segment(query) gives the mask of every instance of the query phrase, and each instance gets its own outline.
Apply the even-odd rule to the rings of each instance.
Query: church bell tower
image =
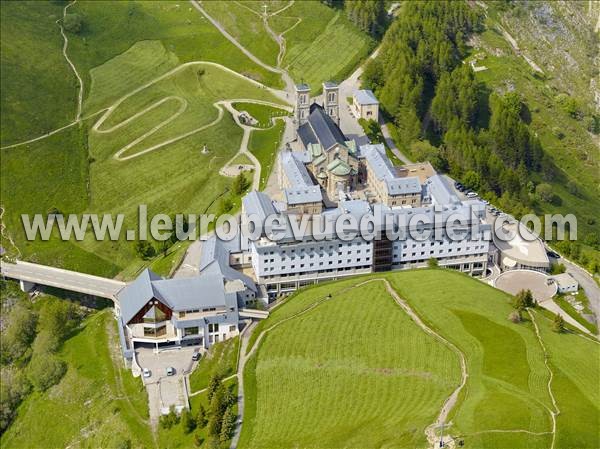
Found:
[[[303,83],[296,85],[296,103],[295,118],[297,122],[297,128],[307,122],[309,114],[310,108],[309,100],[310,92],[310,87],[306,84]]]
[[[339,88],[338,84],[334,82],[329,81],[323,83],[324,107],[325,111],[339,127]]]

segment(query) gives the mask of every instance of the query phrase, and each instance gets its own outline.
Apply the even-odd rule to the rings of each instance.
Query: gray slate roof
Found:
[[[320,143],[326,151],[336,144],[345,145],[346,138],[338,126],[324,110],[320,105],[313,103],[310,108],[310,113],[307,122],[298,128],[298,134],[305,147],[310,143]]]
[[[200,308],[215,307],[237,307],[237,297],[234,295],[235,302],[232,302],[232,298],[225,294],[223,278],[217,274],[205,274],[200,276],[190,278],[172,279],[167,279],[153,282],[154,289],[164,298],[171,309],[175,311],[180,311]]]
[[[310,90],[310,88],[308,84],[304,83],[298,83],[300,84],[296,84],[296,90],[299,91],[306,91]]]
[[[418,177],[398,177],[392,164],[386,154],[384,144],[368,144],[360,147],[361,156],[366,158],[369,165],[377,179],[384,181],[388,194],[393,195],[421,193],[422,188]]]
[[[306,167],[300,158],[302,155],[298,153],[288,152],[284,152],[281,157],[283,170],[291,186],[283,190],[287,204],[292,205],[316,202],[321,202],[323,199],[321,190],[319,186],[314,185]]]
[[[153,299],[157,299],[174,311],[180,311],[192,309],[221,306],[226,307],[237,307],[237,297],[225,294],[223,276],[208,273],[197,277],[176,279],[164,279],[146,268],[136,279],[119,292],[118,296],[121,314],[124,323],[128,323],[147,302]]]
[[[451,190],[443,176],[437,174],[430,177],[426,182],[427,190],[430,197],[435,204],[447,205],[450,204],[456,204],[461,203],[459,199]]]
[[[357,103],[362,105],[366,105],[379,104],[379,102],[371,90],[357,90],[354,94],[354,98]]]
[[[283,170],[292,187],[296,188],[299,187],[305,187],[312,186],[313,182],[303,162],[292,152],[282,152],[281,158]]]
[[[263,193],[258,191],[250,191],[242,200],[244,211],[248,216],[252,215],[256,215],[260,220],[264,221],[268,216],[276,213],[276,210],[270,197]]]
[[[244,283],[246,287],[256,292],[257,290],[255,283],[250,277],[232,268],[229,263],[229,258],[230,252],[236,252],[240,251],[240,244],[237,238],[231,241],[222,241],[213,235],[203,243],[201,257],[199,263],[199,267],[200,275],[209,274],[214,274],[219,275],[223,278],[230,281],[238,279]]]
[[[314,185],[310,186],[307,186],[291,188],[284,189],[285,198],[288,205],[292,205],[308,203],[322,202],[323,198],[320,186]]]
[[[125,286],[122,290],[118,292],[117,296],[119,303],[121,315],[125,323],[129,322],[133,317],[147,302],[153,298],[164,301],[159,294],[155,292],[152,285],[152,281],[163,279],[148,269],[145,269],[134,281]]]

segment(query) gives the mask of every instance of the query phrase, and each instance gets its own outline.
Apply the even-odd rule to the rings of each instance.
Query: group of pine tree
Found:
[[[551,162],[546,158],[538,140],[529,129],[525,121],[528,112],[520,96],[512,91],[502,95],[488,94],[476,79],[468,64],[462,64],[467,53],[466,42],[469,35],[482,30],[483,20],[481,13],[464,2],[440,1],[419,2],[407,2],[386,33],[378,56],[367,65],[363,77],[364,86],[375,91],[386,114],[392,118],[402,144],[411,149],[416,159],[429,160],[438,168],[463,181],[470,188],[491,192],[509,202],[522,204],[526,207],[531,204],[531,195],[535,187],[530,181],[530,172],[538,172],[550,180],[554,173]],[[426,136],[439,145],[435,147],[422,138]]]
[[[494,193],[500,199],[499,204],[519,215],[528,212],[535,198],[540,198],[530,174],[537,171],[548,182],[557,174],[552,162],[546,157],[538,140],[530,130],[526,122],[528,111],[519,94],[510,91],[501,95],[487,93],[484,86],[477,82],[469,65],[462,63],[467,54],[466,41],[470,34],[483,30],[483,14],[463,1],[423,1],[405,2],[396,18],[390,22],[383,0],[322,0],[329,6],[341,9],[357,27],[375,37],[383,36],[379,54],[366,65],[362,80],[364,87],[373,90],[380,101],[383,111],[396,125],[398,138],[416,160],[430,160],[436,168],[448,172],[470,188]],[[541,199],[549,201],[556,199],[551,195]],[[541,195],[546,185],[542,185]]]

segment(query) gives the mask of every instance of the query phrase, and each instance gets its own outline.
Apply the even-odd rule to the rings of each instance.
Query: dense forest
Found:
[[[479,8],[473,8],[465,2],[449,1],[404,2],[401,12],[385,32],[378,56],[367,64],[362,78],[363,86],[373,90],[379,98],[383,112],[394,125],[397,143],[416,160],[428,160],[439,170],[447,172],[470,188],[480,191],[495,204],[519,217],[527,213],[539,211],[536,206],[542,202],[557,204],[562,200],[553,193],[549,182],[555,182],[559,173],[552,160],[544,151],[538,139],[528,126],[530,114],[525,99],[517,92],[494,93],[476,80],[471,67],[463,62],[469,51],[466,43],[470,34],[482,31],[484,18]],[[600,249],[600,240],[594,232],[584,236],[584,244]],[[599,271],[598,262],[592,260],[589,269]],[[569,254],[568,242],[562,242],[564,251]]]

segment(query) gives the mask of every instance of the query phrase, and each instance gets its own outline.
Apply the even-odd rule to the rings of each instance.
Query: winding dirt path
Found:
[[[535,319],[535,313],[528,308],[527,312],[534,326],[536,336],[544,355],[544,363],[549,374],[549,379],[547,385],[547,389],[553,405],[554,410],[548,409],[550,413],[552,422],[552,440],[550,449],[554,449],[556,437],[556,417],[561,413],[552,390],[553,372],[549,364],[549,356],[546,347],[543,342],[539,328]]]
[[[197,0],[190,0],[191,5],[198,10],[204,17],[210,21],[213,26],[226,38],[241,51],[251,60],[265,69],[271,72],[280,74],[285,84],[285,91],[292,99],[295,92],[295,86],[287,71],[279,67],[274,67],[263,62],[244,46],[221,25],[218,21],[208,14]],[[281,52],[281,43],[280,45],[280,54]]]
[[[239,112],[233,106],[234,103],[253,103],[276,107],[290,111],[291,108],[286,108],[276,104],[264,101],[256,100],[226,100],[218,103],[230,112],[237,125],[242,128],[244,133],[242,139],[238,152],[229,159],[223,166],[220,171],[221,176],[229,176],[227,169],[238,156],[244,155],[250,159],[255,168],[253,178],[252,189],[259,190],[262,167],[259,160],[255,156],[248,148],[250,134],[255,131],[263,131],[266,129],[260,129],[247,125],[241,123],[239,119]],[[274,127],[276,119],[286,121],[284,117],[273,117],[271,120]]]
[[[61,34],[64,40],[62,52],[64,57],[74,73],[78,81],[79,85],[78,99],[77,106],[77,110],[75,119],[75,123],[81,121],[82,108],[83,104],[84,83],[75,66],[69,57],[67,53],[68,45],[68,38],[64,32],[64,28],[61,22],[65,19],[67,13],[67,9],[74,5],[77,0],[73,0],[73,1],[65,6],[63,10],[63,18],[56,21],[59,26]]]
[[[109,107],[103,110],[103,114],[92,127],[92,131],[100,134],[113,132],[129,124],[142,116],[167,102],[174,101],[179,102],[180,106],[175,113],[121,148],[114,154],[113,158],[120,161],[127,161],[164,147],[211,127],[220,122],[223,117],[223,106],[229,103],[242,101],[279,107],[288,110],[288,106],[268,101],[251,99],[235,99],[218,101],[212,104],[218,111],[218,116],[209,123],[146,148],[127,156],[122,155],[130,149],[152,135],[184,113],[188,106],[187,99],[172,95],[161,99],[117,124],[107,128],[102,127],[109,118],[120,105],[129,98],[165,79],[172,76],[189,67],[202,65],[216,67],[268,91],[284,101],[285,96],[282,92],[268,87],[254,80],[248,78],[220,64],[206,61],[194,61],[182,64],[167,72],[147,82],[126,94],[117,100]],[[238,125],[242,126],[237,120]]]

